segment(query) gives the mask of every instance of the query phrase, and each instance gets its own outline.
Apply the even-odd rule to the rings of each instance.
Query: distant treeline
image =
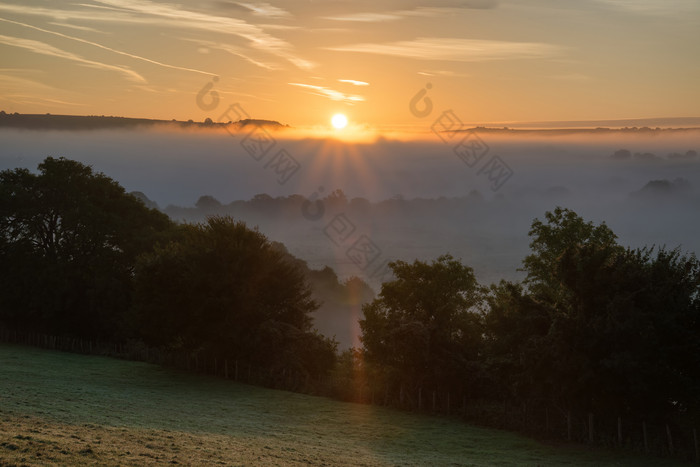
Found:
[[[301,218],[321,217],[325,214],[342,212],[353,218],[362,218],[369,215],[385,216],[394,214],[399,215],[419,215],[439,218],[449,215],[457,210],[478,204],[484,200],[483,195],[475,189],[465,197],[448,198],[444,197],[433,199],[422,198],[406,199],[402,195],[397,195],[390,199],[374,202],[362,197],[349,198],[340,188],[312,200],[298,194],[274,197],[267,194],[259,194],[248,200],[237,200],[225,205],[211,195],[201,196],[192,208],[169,205],[163,211],[173,219],[203,219],[212,215],[228,215],[249,218],[264,217],[297,221]],[[154,208],[158,206],[142,193],[133,193],[146,204]]]
[[[162,210],[172,219],[201,221],[212,215],[229,215],[237,218],[256,219],[271,218],[295,222],[310,215],[334,213],[345,213],[352,218],[378,217],[383,219],[395,217],[404,219],[408,216],[439,220],[448,219],[456,213],[472,209],[485,203],[486,199],[480,191],[474,190],[462,197],[409,198],[399,195],[380,201],[372,201],[362,197],[349,197],[339,188],[323,196],[318,197],[312,200],[298,194],[273,197],[266,193],[258,194],[248,200],[236,200],[229,203],[223,203],[211,195],[201,195],[192,207],[169,205]],[[684,196],[692,193],[692,184],[681,177],[673,180],[651,180],[638,190],[629,193],[630,197],[644,200],[672,196]],[[562,202],[574,196],[570,189],[563,186],[551,186],[540,191],[542,196]],[[158,205],[141,192],[131,192],[149,207],[159,209]],[[505,199],[504,195],[496,195],[489,203],[497,203]],[[687,157],[695,157],[692,150]]]
[[[242,129],[249,125],[263,126],[269,129],[281,129],[290,127],[273,120],[257,119],[244,119],[237,122],[214,122],[210,117],[201,122],[196,122],[191,119],[186,121],[137,118],[109,116],[89,116],[67,115],[6,113],[0,110],[0,127],[8,127],[32,129],[79,130],[114,128],[132,128],[141,126],[168,125],[186,128],[198,128],[203,129],[233,125],[233,128]],[[620,133],[624,134],[677,133],[695,132],[700,130],[696,125],[698,119],[662,119],[666,127],[630,126],[621,127],[621,122],[604,122],[605,126],[599,126],[595,128],[583,127],[596,122],[567,122],[571,127],[560,127],[562,123],[550,122],[541,122],[538,128],[516,128],[489,126],[478,126],[455,131],[464,133],[473,132],[489,134],[558,136],[575,135]],[[667,125],[671,123],[685,126],[672,128]],[[554,129],[546,126],[553,124],[557,125]]]
[[[0,127],[17,128],[40,130],[86,130],[109,129],[131,129],[139,127],[168,126],[186,129],[190,128],[209,129],[218,127],[239,130],[249,125],[258,125],[274,129],[281,129],[287,127],[275,121],[255,119],[247,119],[236,122],[214,122],[209,118],[202,122],[196,122],[190,119],[186,121],[120,117],[112,116],[88,116],[66,115],[8,113],[0,110]]]
[[[161,213],[148,207],[110,179],[73,160],[48,158],[39,166],[39,175],[22,169],[0,171],[0,321],[6,329],[116,342],[138,339],[146,345],[169,351],[213,356],[220,373],[221,362],[240,362],[317,382],[317,392],[348,400],[388,404],[410,409],[468,413],[467,407],[504,407],[476,418],[487,423],[527,430],[538,423],[571,439],[615,439],[624,446],[622,420],[644,426],[644,445],[648,445],[646,426],[665,426],[673,453],[672,434],[682,427],[697,426],[700,414],[700,263],[695,255],[662,248],[625,248],[606,224],[596,225],[561,207],[533,222],[529,233],[531,253],[523,260],[524,281],[479,285],[471,268],[447,254],[429,262],[392,262],[393,279],[384,282],[377,297],[363,306],[362,347],[338,354],[335,341],[313,331],[311,315],[319,307],[311,292],[309,277],[327,280],[349,297],[367,286],[357,279],[339,285],[331,269],[311,272],[282,246],[229,217],[213,215],[205,223],[176,225]],[[586,438],[577,434],[580,419],[586,420]],[[348,203],[338,191],[326,201]],[[521,413],[520,423],[510,423],[506,414]],[[600,419],[618,424],[604,432]]]

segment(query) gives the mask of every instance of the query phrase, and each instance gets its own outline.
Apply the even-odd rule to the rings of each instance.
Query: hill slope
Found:
[[[327,399],[264,389],[172,371],[154,365],[0,344],[0,464],[142,464],[146,463],[283,465],[645,465],[644,459],[598,452],[589,452],[581,448],[556,448],[510,433],[473,427],[453,420],[408,414],[376,407],[336,402]],[[657,459],[650,459],[646,465],[664,465]]]

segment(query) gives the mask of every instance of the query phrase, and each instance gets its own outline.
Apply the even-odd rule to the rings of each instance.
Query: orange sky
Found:
[[[175,2],[139,0],[87,0],[83,2],[28,0],[0,1],[0,108],[8,112],[109,115],[172,119],[217,119],[229,105],[238,103],[251,117],[273,119],[298,127],[326,127],[333,112],[344,112],[354,126],[384,129],[427,126],[443,110],[452,109],[465,123],[699,116],[700,95],[700,2],[696,0],[438,0],[427,2],[408,0],[300,0]],[[409,111],[409,101],[429,83],[433,113],[423,118]],[[202,105],[197,105],[196,94],[210,82],[220,98],[216,106],[206,94]]]

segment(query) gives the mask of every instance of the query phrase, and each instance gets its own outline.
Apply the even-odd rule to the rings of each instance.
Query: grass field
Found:
[[[669,461],[637,457],[627,453],[591,451],[579,446],[551,446],[512,433],[475,427],[450,419],[404,413],[387,409],[253,387],[223,380],[179,372],[148,364],[0,344],[0,465],[131,465],[152,463],[198,465],[514,465],[677,465]]]

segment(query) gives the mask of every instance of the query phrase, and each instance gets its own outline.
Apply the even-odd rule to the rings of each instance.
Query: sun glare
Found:
[[[347,117],[343,114],[334,114],[331,120],[332,126],[336,129],[342,129],[346,127],[348,123]]]

